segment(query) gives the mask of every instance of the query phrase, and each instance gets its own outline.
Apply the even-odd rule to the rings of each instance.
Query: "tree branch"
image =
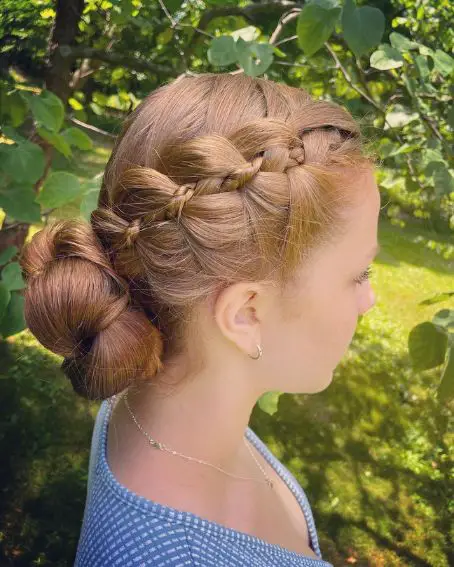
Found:
[[[352,89],[356,91],[361,96],[376,108],[384,117],[384,121],[389,127],[396,140],[403,145],[404,141],[400,135],[396,132],[386,119],[386,109],[374,100],[370,94],[364,91],[355,85],[350,75],[337,56],[335,52],[327,42],[325,42],[325,46],[331,55],[336,64],[336,66],[342,73],[345,79]],[[410,157],[407,153],[406,155],[406,159],[410,174],[416,182],[417,180],[417,176]]]
[[[295,19],[299,16],[302,9],[298,8],[290,11],[281,16],[277,25],[275,29],[270,38],[269,43],[271,44],[275,44],[279,36],[282,31],[285,24]]]
[[[144,71],[150,71],[154,73],[170,75],[172,76],[178,74],[178,70],[174,68],[151,62],[147,59],[131,57],[130,55],[111,52],[107,52],[101,49],[80,46],[74,47],[67,45],[62,45],[59,49],[62,57],[72,60],[79,58],[83,58],[97,60],[112,64],[124,66],[128,68]]]
[[[386,111],[368,94],[357,86],[353,81],[350,75],[347,70],[342,64],[337,55],[330,45],[325,41],[325,46],[329,52],[333,59],[335,63],[337,68],[341,71],[345,79],[352,89],[356,91],[362,97],[366,100],[382,113],[386,115]]]
[[[262,3],[253,3],[243,7],[235,6],[221,6],[208,10],[204,12],[197,26],[197,30],[199,33],[207,28],[210,22],[214,19],[219,17],[234,16],[241,16],[251,23],[254,23],[254,17],[265,14],[269,14],[273,12],[287,12],[296,9],[301,9],[303,2],[293,2],[285,0],[279,1],[269,1]],[[198,37],[196,33],[194,33],[188,43],[186,50],[187,53],[193,46]]]
[[[108,132],[92,125],[88,124],[73,117],[67,117],[68,119],[76,125],[91,131],[104,136],[115,139],[116,137],[115,135]]]

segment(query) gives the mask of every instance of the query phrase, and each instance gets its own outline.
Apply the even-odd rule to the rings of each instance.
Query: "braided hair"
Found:
[[[25,294],[25,317],[30,330],[45,347],[64,357],[62,367],[77,393],[90,399],[105,399],[142,380],[151,380],[170,356],[187,348],[192,309],[225,286],[243,280],[268,280],[285,285],[300,264],[322,244],[335,237],[343,227],[344,212],[355,198],[341,172],[371,164],[363,150],[358,124],[346,110],[330,102],[312,100],[304,90],[244,75],[205,74],[180,78],[150,93],[127,119],[106,167],[97,208],[92,213],[89,223],[77,218],[53,222],[37,233],[22,251],[21,264],[28,285]]]

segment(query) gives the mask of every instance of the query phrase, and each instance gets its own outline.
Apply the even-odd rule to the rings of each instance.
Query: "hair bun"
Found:
[[[65,357],[62,368],[71,381],[76,392],[89,399],[104,399],[124,390],[129,384],[142,377],[153,375],[160,369],[163,346],[160,333],[141,309],[133,305],[126,282],[115,273],[100,243],[90,225],[79,219],[70,219],[53,223],[37,233],[23,249],[20,262],[27,285],[25,296],[24,315],[29,328],[43,346],[55,353]]]

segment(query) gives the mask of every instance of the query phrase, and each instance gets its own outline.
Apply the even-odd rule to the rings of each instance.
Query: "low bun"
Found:
[[[27,285],[25,293],[24,316],[29,329],[43,346],[55,353],[64,357],[62,368],[78,394],[89,399],[104,399],[122,391],[132,383],[153,375],[160,369],[163,346],[161,335],[140,306],[134,305],[126,281],[115,272],[91,226],[79,218],[53,222],[37,233],[22,251],[20,262]]]

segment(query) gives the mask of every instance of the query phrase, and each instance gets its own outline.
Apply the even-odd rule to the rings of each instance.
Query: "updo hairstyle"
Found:
[[[105,170],[98,204],[88,223],[81,219],[57,220],[42,228],[23,249],[20,262],[27,285],[25,293],[25,318],[31,332],[48,349],[64,357],[62,367],[77,393],[89,399],[105,399],[140,381],[152,379],[170,357],[190,347],[189,322],[192,309],[224,287],[239,281],[272,281],[285,285],[297,268],[319,246],[338,235],[344,225],[343,213],[355,199],[342,171],[369,163],[361,148],[359,127],[347,111],[330,102],[312,100],[304,90],[238,74],[206,74],[179,78],[149,94],[127,119]]]

